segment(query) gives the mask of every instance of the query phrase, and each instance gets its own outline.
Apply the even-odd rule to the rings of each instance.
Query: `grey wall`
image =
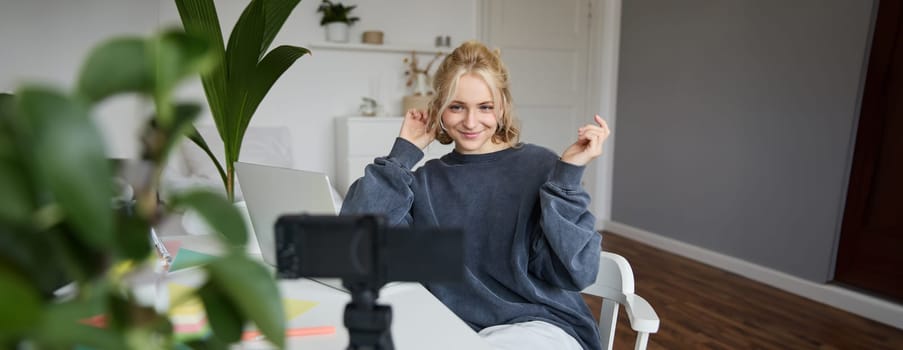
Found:
[[[873,4],[872,0],[735,0],[631,0],[623,2],[622,30],[613,185],[612,220],[820,283],[831,278],[835,243],[839,230],[864,67],[870,35]]]

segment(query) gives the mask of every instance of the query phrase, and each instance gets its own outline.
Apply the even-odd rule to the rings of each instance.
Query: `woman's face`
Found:
[[[456,90],[451,102],[441,115],[447,134],[455,141],[455,150],[462,154],[483,154],[498,151],[509,147],[507,143],[493,143],[492,138],[498,127],[495,107],[489,86],[477,74],[465,74],[459,78]]]

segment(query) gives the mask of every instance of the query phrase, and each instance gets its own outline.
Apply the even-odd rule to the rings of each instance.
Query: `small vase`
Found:
[[[345,43],[349,41],[349,35],[348,31],[349,27],[347,23],[341,22],[333,22],[325,24],[326,34],[326,40],[330,42],[334,42]]]
[[[425,72],[421,72],[416,74],[415,84],[414,89],[415,95],[421,95],[425,96],[429,94],[428,78]]]

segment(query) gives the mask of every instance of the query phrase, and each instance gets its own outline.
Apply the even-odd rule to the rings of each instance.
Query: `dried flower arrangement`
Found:
[[[405,73],[406,78],[407,76],[406,87],[413,87],[413,95],[418,96],[423,96],[433,94],[429,87],[432,78],[429,73],[432,66],[443,54],[439,51],[433,58],[423,69],[419,68],[416,52],[412,51],[410,57],[404,58],[404,62],[408,67]]]

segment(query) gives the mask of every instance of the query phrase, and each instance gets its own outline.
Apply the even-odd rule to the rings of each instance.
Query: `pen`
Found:
[[[285,333],[286,337],[320,335],[332,334],[336,331],[334,326],[316,326],[314,327],[302,327],[286,329]],[[243,341],[264,339],[264,337],[259,330],[253,330],[251,331],[245,331],[242,336]]]
[[[150,233],[153,244],[162,259],[164,260],[166,268],[168,268],[172,262],[172,258],[170,254],[161,240],[160,240],[155,231],[154,228],[150,228]]]

